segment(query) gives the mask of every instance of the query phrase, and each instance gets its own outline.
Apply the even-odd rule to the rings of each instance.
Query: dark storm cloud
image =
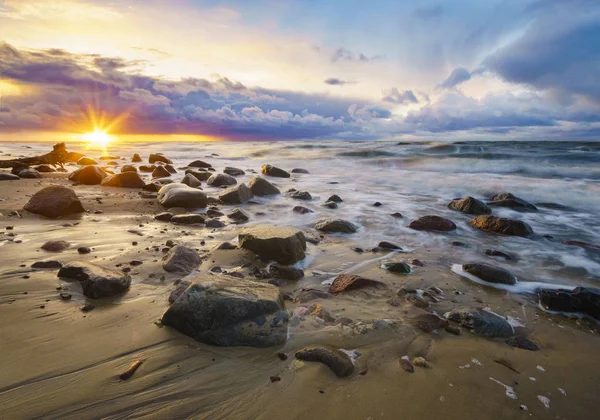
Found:
[[[394,87],[388,91],[384,91],[384,95],[382,99],[383,101],[393,103],[399,104],[412,103],[418,103],[419,101],[411,90],[406,90],[403,92],[399,92],[399,90]]]

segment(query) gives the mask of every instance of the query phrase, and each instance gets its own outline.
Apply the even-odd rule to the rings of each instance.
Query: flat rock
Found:
[[[56,218],[73,214],[80,213],[85,211],[79,199],[73,190],[69,188],[60,186],[49,186],[35,193],[24,207],[25,211],[51,218]]]
[[[21,178],[17,175],[13,174],[4,172],[0,172],[0,181],[7,181],[18,180]]]
[[[237,185],[237,180],[233,176],[223,173],[217,173],[209,177],[207,181],[206,181],[208,185],[215,187]]]
[[[456,229],[455,223],[449,220],[439,216],[433,215],[428,215],[420,218],[411,222],[408,227],[415,230],[424,231],[436,231],[443,232],[452,231]]]
[[[151,165],[157,162],[162,162],[166,164],[171,164],[172,162],[171,160],[161,154],[153,153],[149,155],[148,161]]]
[[[326,232],[339,233],[354,233],[357,231],[357,227],[353,223],[340,219],[322,219],[314,225],[315,229]]]
[[[201,181],[196,178],[193,174],[189,173],[184,175],[183,179],[179,182],[193,188],[197,188],[201,186]]]
[[[347,291],[352,290],[370,287],[385,287],[385,284],[379,281],[355,275],[343,274],[339,274],[335,279],[331,285],[328,291],[334,295],[342,293]]]
[[[174,215],[170,218],[170,222],[173,223],[189,225],[194,224],[204,224],[206,219],[204,215],[198,214],[180,214],[178,215]]]
[[[255,176],[248,182],[248,186],[254,195],[259,196],[266,196],[280,194],[280,190],[268,181],[260,176]]]
[[[193,249],[181,245],[177,245],[172,248],[163,259],[162,267],[165,271],[178,273],[189,274],[198,268],[202,262],[197,252]]]
[[[233,167],[226,167],[223,169],[223,173],[233,176],[240,176],[245,175],[245,171],[244,171],[241,169]]]
[[[242,204],[250,200],[253,196],[251,189],[244,184],[240,184],[228,188],[222,191],[218,196],[221,201],[226,204]]]
[[[61,252],[68,248],[71,245],[67,242],[62,240],[57,240],[59,241],[48,241],[44,243],[41,247],[41,249],[42,249],[49,252]]]
[[[93,299],[113,296],[124,292],[129,289],[131,282],[131,277],[126,273],[119,270],[109,269],[88,262],[80,261],[76,261],[67,264],[59,270],[57,276],[63,278],[79,281],[82,287],[84,295]]]
[[[338,377],[346,377],[352,374],[354,370],[354,364],[348,355],[340,350],[325,346],[311,346],[296,352],[295,357],[300,360],[307,361],[319,362],[325,365]]]
[[[472,197],[468,196],[464,198],[459,200],[454,200],[448,204],[448,207],[454,210],[459,211],[463,213],[476,215],[491,214],[492,212],[491,208],[483,202]]]
[[[93,165],[89,165],[82,168],[78,169],[70,174],[68,178],[72,181],[87,185],[97,185],[101,183],[109,175],[105,170],[98,166]]]
[[[199,190],[180,183],[173,183],[165,186],[160,189],[158,195],[158,201],[162,206],[167,208],[180,207],[193,209],[194,208],[202,208],[206,207],[208,202],[206,194]]]
[[[287,315],[278,288],[269,284],[238,278],[209,275],[198,273],[181,282],[168,300],[172,303],[162,317],[162,323],[175,329],[203,343],[219,346],[239,346],[268,347],[285,343],[287,335]]]
[[[462,265],[462,269],[466,272],[475,276],[484,281],[492,283],[512,285],[516,284],[517,280],[515,276],[507,270],[487,264],[475,263],[466,263]]]
[[[162,221],[169,221],[173,218],[174,214],[170,212],[163,212],[156,215],[154,216],[155,220]]]
[[[526,222],[506,218],[502,218],[489,215],[480,215],[471,220],[469,224],[474,227],[481,230],[507,235],[526,237],[533,235],[533,230]]]
[[[505,319],[491,312],[482,309],[460,308],[451,311],[445,314],[446,318],[453,321],[458,322],[465,327],[473,331],[475,334],[490,338],[497,337],[509,337],[514,335],[514,329]]]
[[[286,171],[277,167],[271,166],[273,165],[266,164],[261,167],[261,170],[262,174],[273,177],[290,178],[291,174]]]
[[[109,176],[103,179],[101,183],[102,186],[118,187],[127,188],[141,188],[145,186],[145,182],[144,181],[137,172],[126,172],[124,173],[120,173]]]
[[[303,232],[293,228],[271,226],[269,225],[258,225],[246,229],[239,234],[239,241],[240,247],[247,249],[255,253],[264,261],[275,261],[282,264],[293,264],[301,260],[305,257],[306,243],[306,239]]]
[[[544,308],[554,311],[573,313],[580,313],[594,318],[600,321],[600,289],[587,287],[577,287],[573,290],[561,289],[557,290],[547,289],[540,289],[539,294],[540,302]]]
[[[401,250],[403,249],[399,246],[395,244],[386,241],[382,241],[378,244],[378,248],[388,250]]]

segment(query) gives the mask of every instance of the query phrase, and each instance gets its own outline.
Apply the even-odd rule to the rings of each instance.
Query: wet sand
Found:
[[[594,419],[600,386],[599,340],[596,325],[544,312],[528,298],[472,283],[451,272],[450,264],[460,260],[461,248],[448,247],[445,253],[423,248],[389,257],[396,262],[418,257],[425,265],[406,277],[382,271],[378,261],[371,261],[352,272],[385,282],[387,289],[367,289],[309,303],[320,303],[331,312],[364,323],[360,330],[321,323],[310,315],[297,327],[290,327],[290,338],[283,348],[225,348],[205,345],[159,324],[173,282],[181,277],[161,270],[162,247],[169,238],[197,249],[205,259],[198,271],[206,273],[215,265],[229,269],[252,263],[265,266],[246,250],[213,251],[214,245],[237,238],[237,225],[214,231],[202,227],[180,226],[154,221],[154,215],[164,210],[155,200],[139,198],[138,190],[81,185],[73,187],[88,212],[78,217],[49,220],[21,211],[22,218],[6,217],[11,210],[21,210],[30,195],[47,185],[71,185],[64,174],[45,174],[42,180],[3,181],[0,185],[1,258],[0,289],[0,405],[3,419],[35,418],[72,419],[118,418],[365,419],[389,418],[459,419],[476,418],[541,418]],[[485,307],[516,318],[525,325],[529,337],[541,346],[536,353],[510,347],[502,340],[484,339],[463,330],[459,337],[444,331],[424,334],[410,323],[411,306],[389,304],[400,286],[420,282],[444,290],[444,299],[432,307],[440,314],[462,304]],[[132,260],[141,260],[144,264],[131,267],[132,287],[120,297],[95,300],[87,299],[76,284],[59,281],[54,270],[30,270],[31,263],[44,259],[66,261],[82,259],[110,267],[127,267]],[[332,235],[315,245],[309,244],[306,277],[297,283],[288,281],[280,290],[292,296],[299,287],[327,288],[320,283],[333,276],[318,271],[337,273],[386,254],[352,252],[352,246],[370,247],[376,245],[355,243],[349,238]],[[354,376],[341,380],[322,364],[296,361],[293,354],[305,345],[319,343],[360,351]],[[432,367],[418,368],[411,374],[401,369],[397,361],[403,356],[424,356]],[[39,249],[45,241],[66,239],[72,246],[59,254]],[[136,359],[144,362],[130,380],[122,381],[117,378]],[[255,212],[268,211],[261,206],[247,205],[242,207],[255,219]],[[374,329],[373,320],[392,320],[390,328]],[[518,399],[511,399],[498,381],[513,388]],[[508,360],[520,373],[495,362],[496,358]],[[79,245],[92,248],[91,254],[77,255]],[[58,294],[64,290],[72,294],[72,299],[64,302]],[[91,302],[96,308],[84,314],[79,308]],[[280,351],[290,356],[283,362],[275,354]],[[550,402],[547,409],[538,396],[547,397]],[[270,376],[280,376],[280,382],[271,383]],[[287,310],[300,305],[286,301]]]

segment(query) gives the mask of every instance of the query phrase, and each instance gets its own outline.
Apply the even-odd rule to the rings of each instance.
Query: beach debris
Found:
[[[278,376],[270,376],[270,378],[269,378],[271,383],[279,382],[282,379]]]
[[[489,379],[498,384],[504,387],[506,396],[512,399],[517,399],[517,396],[514,390],[514,388],[507,385],[492,377],[489,377]]]
[[[416,366],[424,368],[429,368],[431,367],[429,363],[427,362],[425,358],[421,357],[415,357],[412,359],[412,363],[415,367]]]
[[[399,365],[403,370],[407,372],[412,373],[414,372],[414,367],[412,363],[410,361],[408,356],[404,356],[398,360]]]
[[[300,360],[305,361],[312,361],[322,363],[328,367],[339,377],[346,377],[352,374],[354,370],[354,365],[350,356],[342,350],[333,348],[328,346],[322,346],[320,345],[307,347],[295,353],[295,357]]]
[[[357,275],[341,274],[335,278],[329,289],[329,293],[334,295],[342,293],[351,290],[364,288],[369,287],[385,287],[385,284],[379,281],[359,276]]]
[[[537,365],[536,367],[539,371],[544,372],[545,372],[545,368],[540,365]]]
[[[494,362],[504,366],[513,371],[516,373],[520,374],[520,372],[513,366],[511,362],[505,359],[493,359]]]
[[[514,335],[514,329],[504,318],[490,311],[484,309],[474,308],[457,308],[445,314],[446,319],[458,322],[465,327],[471,329],[474,333],[488,338],[499,337],[506,337]]]
[[[533,342],[525,337],[521,336],[510,337],[506,342],[509,346],[527,350],[532,351],[538,351],[539,347]]]
[[[561,388],[557,388],[560,393],[564,396],[567,396],[567,394],[565,390]]]
[[[277,355],[278,358],[282,361],[284,361],[288,359],[288,358],[287,354],[282,352],[278,352]]]
[[[537,397],[539,401],[543,404],[546,409],[549,409],[550,407],[550,399],[544,396],[540,395],[537,396]]]
[[[145,360],[136,360],[122,373],[119,375],[119,379],[122,380],[126,380],[130,379],[137,370],[142,364]]]

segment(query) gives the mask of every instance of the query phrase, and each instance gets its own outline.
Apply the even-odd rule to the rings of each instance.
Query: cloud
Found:
[[[358,82],[352,81],[344,80],[336,78],[329,78],[325,80],[324,79],[324,83],[330,85],[337,85],[341,86],[349,84],[355,84]]]
[[[454,69],[445,81],[440,84],[440,87],[447,89],[453,88],[462,83],[471,79],[471,73],[466,69],[462,67],[459,67]]]
[[[405,90],[404,92],[400,93],[398,89],[395,87],[387,91],[384,91],[384,96],[382,99],[383,101],[393,103],[400,104],[411,103],[415,103],[415,104],[419,102],[412,90]]]
[[[381,55],[376,55],[369,57],[362,53],[356,53],[347,49],[343,48],[339,48],[334,51],[330,58],[331,62],[335,63],[339,61],[367,62],[379,60],[385,58]]]

